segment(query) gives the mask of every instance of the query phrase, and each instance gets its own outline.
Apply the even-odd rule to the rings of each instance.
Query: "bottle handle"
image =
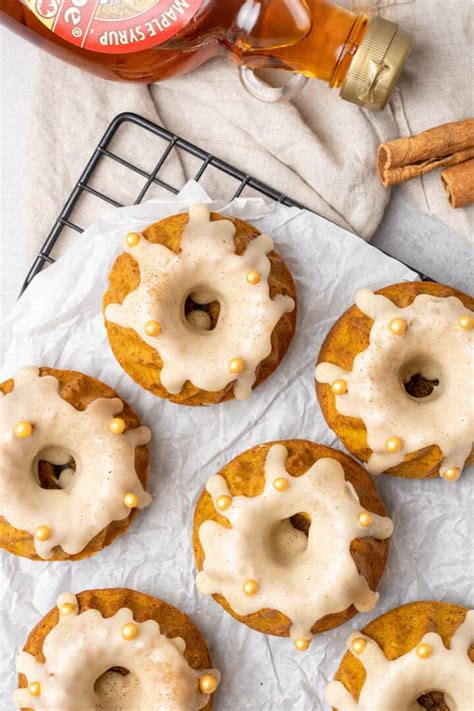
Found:
[[[261,101],[272,103],[285,99],[289,100],[298,94],[303,88],[308,80],[308,78],[300,74],[292,74],[291,78],[282,87],[272,87],[259,79],[253,69],[242,65],[239,69],[239,77],[242,84],[249,94]]]

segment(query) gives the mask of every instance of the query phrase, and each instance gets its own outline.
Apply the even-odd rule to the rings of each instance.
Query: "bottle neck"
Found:
[[[334,70],[329,82],[330,88],[340,88],[344,80],[349,69],[354,56],[358,49],[365,35],[368,26],[369,20],[367,16],[363,14],[354,15],[354,21],[349,34],[342,48],[335,64]]]
[[[227,47],[241,63],[251,68],[279,68],[308,77],[324,80],[333,88],[341,88],[341,97],[354,103],[366,106],[374,110],[380,110],[385,106],[399,77],[413,42],[413,36],[394,23],[377,15],[371,17],[351,12],[339,5],[321,0],[306,0],[303,5],[308,11],[311,22],[310,30],[303,36],[293,27],[286,25],[286,44],[270,47],[252,45],[251,37],[246,36],[248,44],[236,43]],[[284,3],[294,7],[294,3],[303,6],[302,0],[279,0],[279,4]],[[264,19],[264,25],[268,25],[269,17]]]
[[[273,46],[261,47],[252,40],[252,36],[248,36],[228,47],[233,54],[237,56],[237,60],[252,68],[279,68],[303,74],[308,77],[321,79],[338,88],[342,83],[353,57],[363,38],[369,21],[366,16],[353,13],[339,5],[321,0],[307,0],[304,5],[312,21],[304,34],[300,27],[286,25],[285,34],[285,43],[281,42],[279,46],[274,42]],[[268,27],[271,17],[267,16],[263,24]]]

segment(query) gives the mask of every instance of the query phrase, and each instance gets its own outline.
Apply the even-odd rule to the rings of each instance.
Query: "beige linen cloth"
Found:
[[[271,105],[250,98],[240,84],[235,66],[224,60],[216,60],[188,75],[150,86],[117,83],[98,79],[43,53],[39,54],[33,90],[24,175],[23,210],[26,258],[30,261],[41,245],[103,131],[117,113],[128,110],[147,117],[285,193],[365,239],[370,239],[380,221],[391,193],[381,186],[374,169],[377,144],[401,135],[415,133],[441,123],[468,117],[472,112],[471,38],[472,0],[357,0],[358,10],[365,5],[414,32],[416,43],[402,79],[386,111],[375,113],[344,102],[321,82],[311,81],[297,98]],[[472,208],[452,211],[444,195],[438,174],[413,181],[402,188],[418,207],[443,221],[466,240],[472,240]],[[131,201],[128,178],[119,172],[105,177],[101,188],[120,201]],[[170,183],[181,186],[195,171],[176,156],[166,164],[165,177]],[[151,169],[153,150],[145,143],[137,142],[135,162]],[[222,197],[217,176],[204,187],[216,198]],[[81,206],[83,225],[98,216]]]

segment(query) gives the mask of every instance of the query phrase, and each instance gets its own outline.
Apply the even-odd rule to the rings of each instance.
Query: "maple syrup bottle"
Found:
[[[104,77],[130,81],[153,82],[192,70],[217,55],[226,54],[239,65],[243,83],[251,93],[265,100],[289,94],[301,85],[304,77],[323,79],[332,87],[341,89],[342,98],[377,109],[384,107],[398,78],[411,46],[411,36],[395,24],[381,18],[353,13],[338,5],[320,0],[0,0],[0,7],[9,25],[54,54]],[[254,69],[270,67],[284,69],[294,74],[287,89],[269,93],[253,73]]]

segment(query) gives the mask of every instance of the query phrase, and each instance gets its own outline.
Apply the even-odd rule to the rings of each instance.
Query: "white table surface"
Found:
[[[0,248],[0,318],[7,313],[17,296],[27,270],[22,254],[21,224],[20,220],[22,163],[32,77],[32,69],[35,50],[27,43],[3,27],[0,31],[0,158],[1,193]],[[382,223],[373,239],[372,243],[390,254],[439,281],[467,291],[472,290],[473,254],[464,242],[438,221],[420,213],[405,198],[399,189],[395,189]]]

